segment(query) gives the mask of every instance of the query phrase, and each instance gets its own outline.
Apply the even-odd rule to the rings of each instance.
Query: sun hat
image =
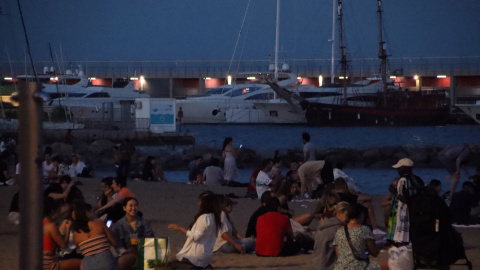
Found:
[[[404,159],[400,159],[396,164],[392,166],[393,168],[408,167],[412,167],[414,163],[413,162],[411,159],[407,158],[402,158]]]

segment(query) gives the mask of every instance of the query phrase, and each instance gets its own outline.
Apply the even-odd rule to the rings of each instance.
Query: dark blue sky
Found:
[[[34,60],[49,60],[48,45],[50,41],[54,50],[59,56],[61,46],[64,60],[78,61],[89,60],[139,60],[201,59],[230,60],[249,0],[146,0],[133,1],[121,0],[83,0],[79,1],[63,0],[21,0]],[[480,0],[384,0],[384,26],[389,52],[393,57],[440,57],[480,55]],[[328,41],[331,34],[332,0],[282,0],[281,15],[281,59],[302,58],[330,58],[330,45]],[[376,0],[344,0],[345,26],[345,36],[349,58],[375,58],[378,50],[378,31],[376,11]],[[269,59],[269,55],[274,53],[276,0],[251,0],[244,31],[245,46],[240,43],[236,59],[244,47],[243,59]],[[0,0],[2,11],[0,18],[1,48],[0,61],[7,61],[7,50],[12,60],[24,61],[25,43],[16,1],[10,0]]]

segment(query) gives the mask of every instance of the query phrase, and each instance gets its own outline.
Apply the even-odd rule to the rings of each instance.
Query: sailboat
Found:
[[[445,91],[411,91],[393,85],[393,81],[387,79],[387,72],[386,68],[387,58],[385,43],[382,36],[382,0],[377,0],[377,10],[379,22],[379,54],[378,56],[381,61],[381,88],[377,91],[373,93],[354,95],[348,95],[346,80],[344,80],[343,85],[344,92],[342,102],[331,104],[311,101],[304,105],[306,109],[305,116],[309,125],[434,125],[446,123],[450,109],[450,101]],[[340,44],[342,76],[347,77],[347,61],[345,53],[345,47],[342,41],[342,1],[338,0],[338,13],[340,36]]]

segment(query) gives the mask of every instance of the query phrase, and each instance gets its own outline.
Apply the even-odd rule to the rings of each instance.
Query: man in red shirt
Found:
[[[296,254],[300,249],[298,245],[293,240],[293,232],[291,227],[289,218],[285,215],[278,213],[280,203],[277,197],[271,197],[266,202],[267,213],[257,218],[256,232],[257,230],[256,247],[256,254],[259,256],[287,256]],[[287,241],[283,242],[286,236]]]

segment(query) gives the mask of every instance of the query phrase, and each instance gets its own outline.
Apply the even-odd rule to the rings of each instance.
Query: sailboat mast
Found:
[[[382,7],[381,9],[382,0],[377,0],[377,11],[379,23],[379,52],[378,56],[381,61],[381,76],[383,83],[383,93],[387,93],[387,79],[386,70],[387,56],[386,52],[385,45],[386,44],[383,39],[382,17]]]
[[[334,84],[334,65],[335,57],[334,59],[335,45],[335,36],[336,28],[335,30],[336,22],[336,0],[332,0],[332,36],[330,41],[331,43],[331,53],[332,57],[331,62],[331,84]]]
[[[348,69],[346,56],[345,49],[346,48],[344,44],[343,37],[343,15],[342,4],[342,0],[338,0],[338,8],[337,6],[338,11],[339,31],[339,42],[341,58],[340,59],[341,66],[343,79],[343,103],[347,104],[347,69]]]
[[[276,23],[276,31],[275,50],[275,72],[274,74],[276,82],[278,79],[278,60],[279,42],[279,38],[280,20],[280,0],[277,0],[277,4]]]

